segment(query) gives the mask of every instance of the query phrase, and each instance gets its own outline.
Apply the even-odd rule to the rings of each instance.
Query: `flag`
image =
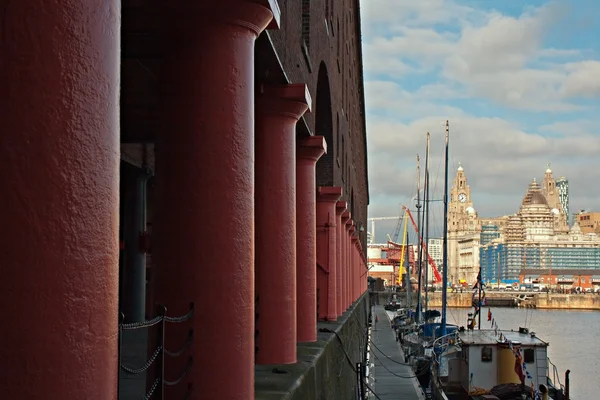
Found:
[[[477,281],[473,288],[474,289],[478,288],[481,284],[482,283],[481,272],[481,267],[480,269],[477,276]]]
[[[523,360],[519,349],[517,348],[515,351],[515,363],[514,370],[515,372],[518,376],[522,384],[525,380],[525,376],[523,372]]]

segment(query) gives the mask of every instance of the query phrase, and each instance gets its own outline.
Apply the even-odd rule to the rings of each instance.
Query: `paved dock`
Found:
[[[370,395],[370,398],[385,400],[425,400],[426,398],[411,367],[405,364],[404,356],[401,348],[396,339],[394,331],[391,327],[389,316],[382,306],[378,305],[373,307],[373,321],[371,335],[371,359],[374,366],[374,370],[373,374],[374,382],[371,386],[377,397]]]

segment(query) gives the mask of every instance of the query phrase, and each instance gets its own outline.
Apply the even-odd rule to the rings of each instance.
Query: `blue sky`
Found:
[[[443,188],[442,151],[444,136],[443,120],[450,120],[450,180],[461,160],[470,184],[475,208],[481,218],[516,213],[528,185],[535,176],[540,181],[549,162],[556,178],[565,176],[569,179],[571,210],[588,209],[600,211],[600,39],[600,2],[589,0],[566,1],[482,0],[371,0],[361,2],[367,118],[371,201],[370,217],[399,215],[401,205],[409,202],[416,192],[416,153],[424,160],[426,131],[432,134],[431,171],[433,197],[441,197]],[[395,222],[382,222],[377,225],[377,240],[383,240],[393,230]],[[433,210],[440,217],[433,223],[441,226],[441,210]]]

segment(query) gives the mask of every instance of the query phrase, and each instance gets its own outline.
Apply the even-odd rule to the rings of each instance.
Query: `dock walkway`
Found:
[[[391,327],[389,316],[382,306],[378,305],[373,307],[373,322],[371,336],[371,359],[374,364],[374,370],[373,374],[374,382],[371,386],[376,395],[369,394],[369,399],[394,400],[425,400],[426,398],[411,367],[405,364],[404,356],[401,348],[399,344],[396,340],[395,333]]]

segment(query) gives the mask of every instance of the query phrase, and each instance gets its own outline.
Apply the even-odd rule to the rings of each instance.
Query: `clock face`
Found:
[[[458,195],[458,199],[461,203],[465,203],[467,199],[467,197],[465,193],[461,193]]]

